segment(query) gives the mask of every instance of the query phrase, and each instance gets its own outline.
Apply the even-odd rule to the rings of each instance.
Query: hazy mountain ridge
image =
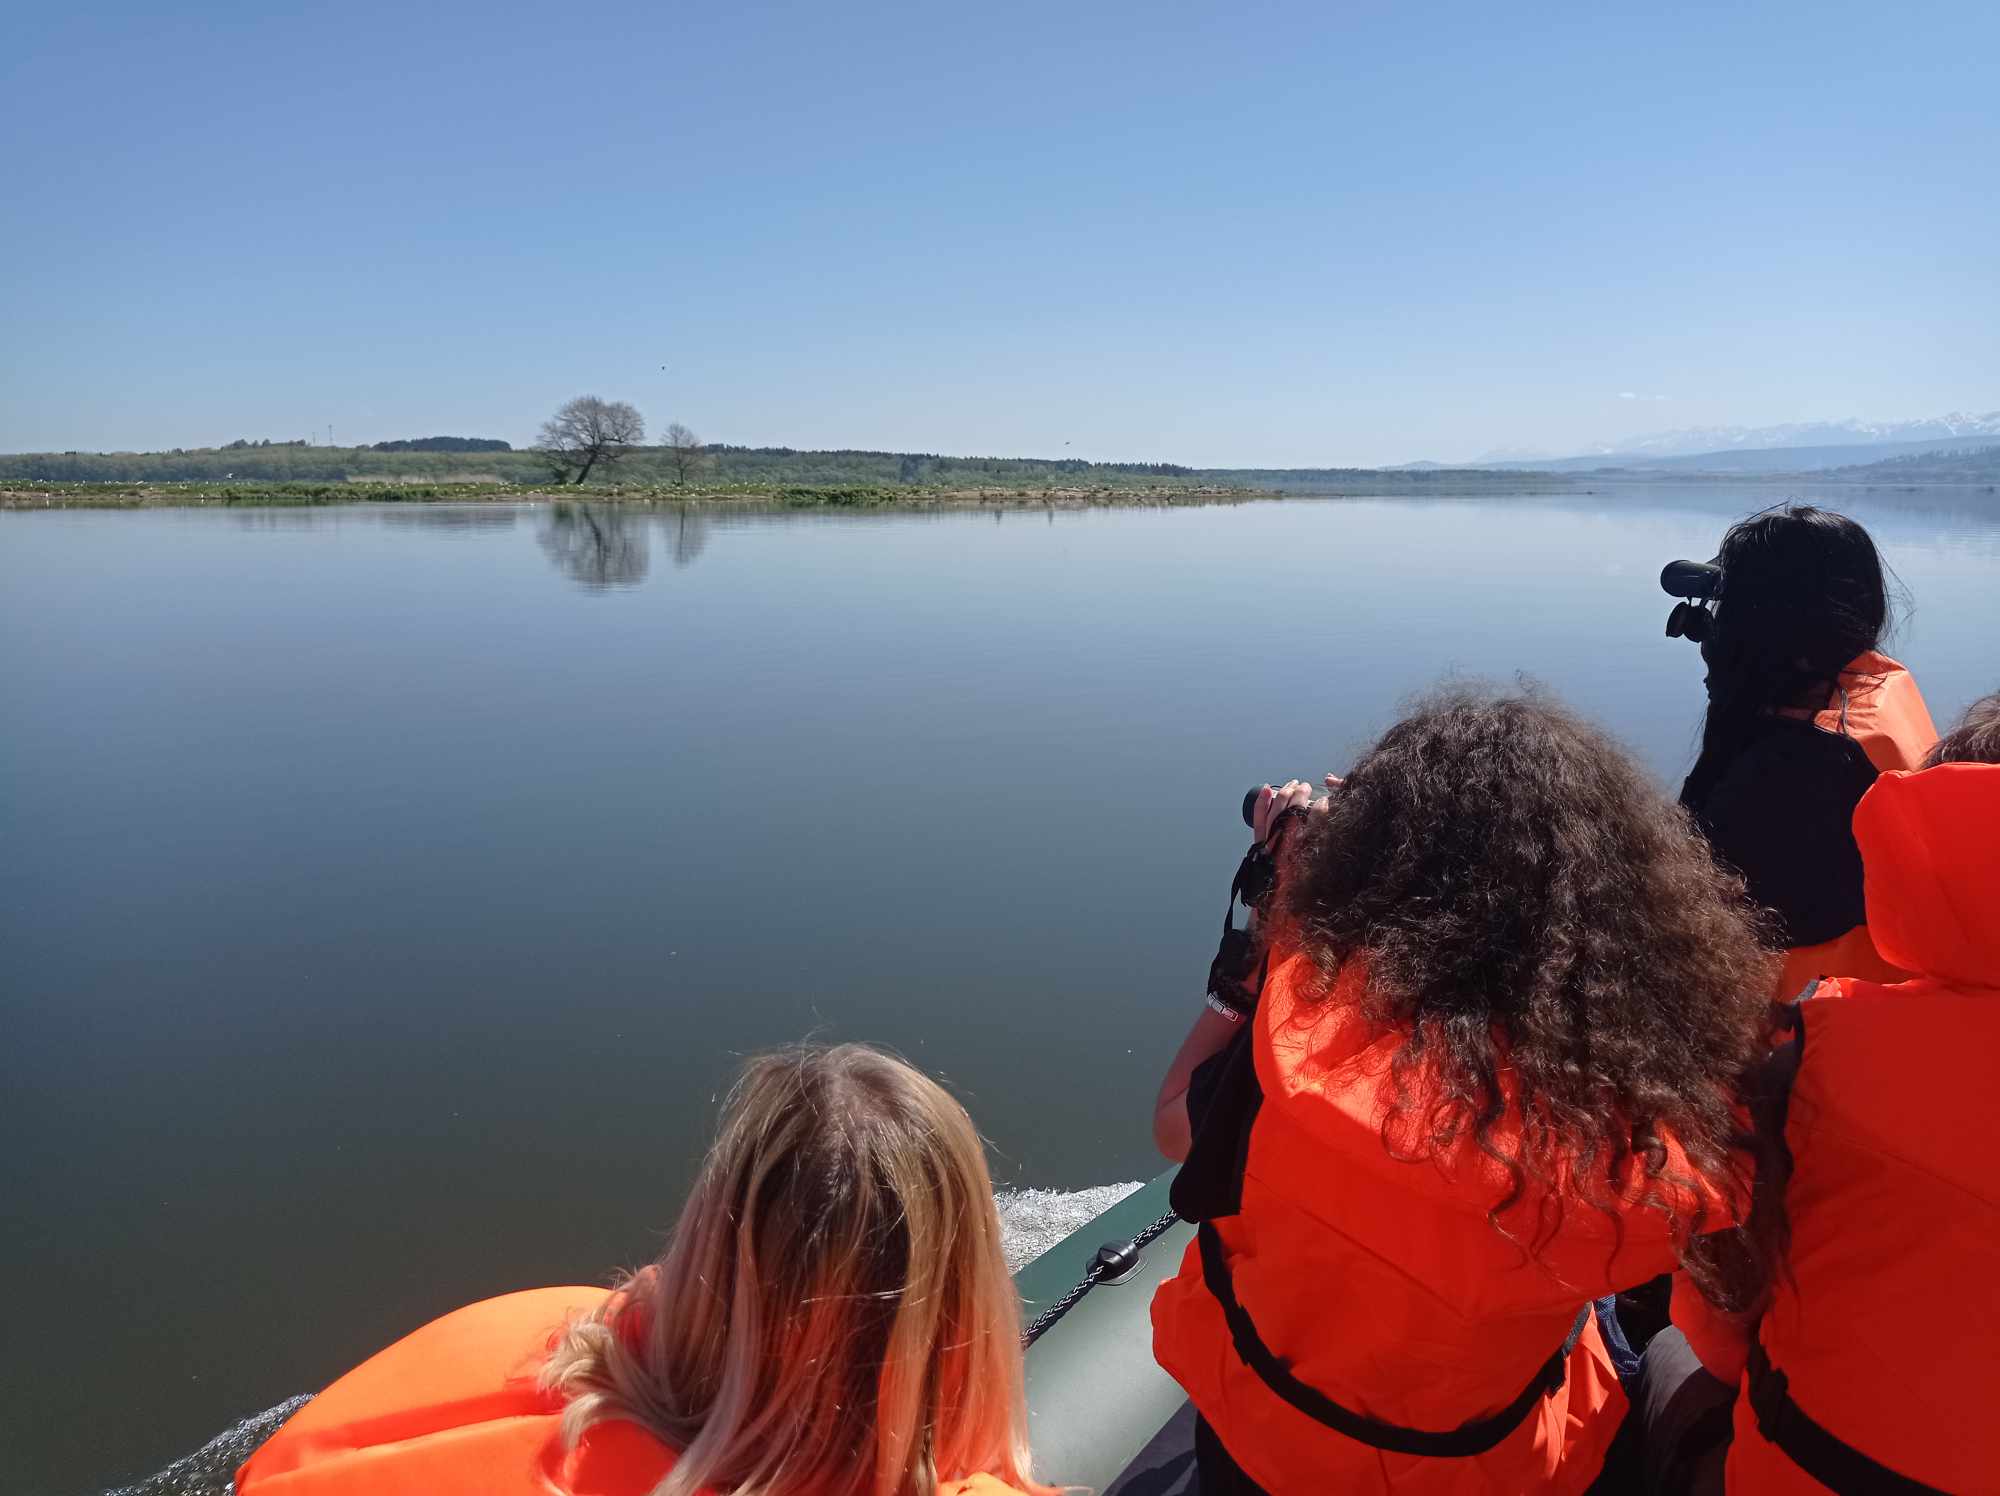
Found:
[[[1543,464],[1622,456],[1664,458],[1712,455],[1733,450],[1835,447],[1946,440],[1970,436],[2000,436],[2000,409],[1982,414],[1956,411],[1938,416],[1896,421],[1867,421],[1856,418],[1755,427],[1722,426],[1694,427],[1637,435],[1567,454],[1514,447],[1490,450],[1472,463],[1453,466]]]
[[[1639,455],[1663,457],[1699,455],[1735,449],[1803,448],[1930,441],[1971,436],[2000,436],[2000,410],[1983,413],[1952,412],[1939,416],[1900,421],[1874,422],[1853,418],[1822,422],[1790,423],[1758,428],[1722,427],[1690,428],[1629,438],[1586,455]]]
[[[1494,462],[1485,465],[1490,468],[1575,474],[1617,472],[1661,475],[1791,473],[1823,471],[1923,454],[1958,452],[2000,443],[2000,435],[1969,434],[1961,436],[1915,441],[1838,444],[1810,447],[1778,447],[1722,450],[1667,457],[1589,455],[1551,460]]]
[[[1837,480],[1890,484],[1922,482],[1971,483],[1985,482],[1990,490],[2000,479],[2000,439],[1981,446],[1912,453],[1860,466],[1838,469],[1826,475]]]
[[[1984,413],[1952,412],[1940,416],[1887,422],[1852,419],[1756,427],[1699,427],[1635,436],[1566,456],[1514,448],[1493,450],[1472,463],[1444,464],[1427,461],[1402,465],[1408,469],[1474,468],[1575,473],[1620,470],[1731,473],[1816,471],[1921,453],[1942,453],[2000,441],[2000,409]]]

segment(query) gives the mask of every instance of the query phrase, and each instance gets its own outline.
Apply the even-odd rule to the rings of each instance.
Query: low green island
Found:
[[[429,437],[350,447],[264,441],[154,452],[0,454],[0,509],[197,507],[222,505],[307,506],[365,503],[532,502],[559,498],[642,504],[694,502],[837,509],[980,507],[1018,508],[1206,504],[1283,496],[1360,497],[1585,492],[1630,484],[1687,483],[1892,487],[1971,486],[1993,491],[2000,482],[2000,447],[1916,454],[1842,467],[1748,472],[1610,465],[1556,470],[1525,467],[1279,468],[1196,468],[1171,463],[1095,462],[1069,458],[959,457],[927,453],[706,445],[676,426],[663,444],[615,443],[591,454],[552,453],[545,443],[523,451],[497,439]]]
[[[632,504],[735,504],[802,509],[1123,507],[1221,503],[1276,496],[1273,490],[1219,485],[1084,485],[895,487],[866,484],[666,484],[620,483],[579,487],[470,481],[414,483],[364,480],[340,483],[233,481],[206,483],[0,482],[0,509],[127,508],[235,506],[300,507],[335,505],[551,501]]]

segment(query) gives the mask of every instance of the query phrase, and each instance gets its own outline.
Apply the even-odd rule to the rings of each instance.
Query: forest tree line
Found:
[[[239,449],[195,448],[145,453],[37,453],[0,455],[0,479],[58,482],[338,482],[350,480],[470,481],[547,485],[550,470],[534,453],[503,447],[464,449],[387,442],[354,448],[276,444]],[[713,444],[702,447],[698,466],[688,476],[713,485],[852,485],[912,487],[1133,486],[1184,487],[1204,480],[1203,472],[1171,463],[1093,463],[1078,459],[966,457],[853,449],[823,451]],[[677,482],[675,454],[668,446],[639,445],[607,472],[593,472],[591,481],[665,485]]]

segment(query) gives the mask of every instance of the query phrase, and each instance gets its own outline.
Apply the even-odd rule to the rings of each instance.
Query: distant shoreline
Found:
[[[863,485],[627,485],[587,488],[466,482],[281,484],[256,482],[168,484],[106,482],[92,483],[0,484],[0,510],[258,507],[480,503],[579,503],[653,506],[685,504],[834,510],[1169,507],[1235,503],[1282,497],[1276,490],[1212,485],[1176,486],[1132,486],[891,488]]]
[[[467,481],[388,482],[49,482],[0,480],[0,510],[144,509],[478,503],[582,503],[656,506],[685,504],[840,511],[1133,508],[1205,506],[1291,498],[1418,498],[1567,495],[1583,496],[1637,488],[1741,486],[1785,490],[1837,488],[1857,492],[2000,491],[1984,478],[1935,478],[1888,482],[1823,474],[1652,474],[1468,473],[1446,471],[1413,483],[1407,474],[1343,473],[1344,482],[1282,482],[1268,486],[1213,484],[1011,484],[922,486],[850,484],[632,484],[583,487]]]

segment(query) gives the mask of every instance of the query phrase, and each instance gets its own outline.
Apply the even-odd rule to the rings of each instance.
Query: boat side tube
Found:
[[[1038,1476],[1104,1492],[1180,1409],[1186,1394],[1153,1360],[1150,1306],[1157,1286],[1176,1273],[1194,1228],[1179,1221],[1142,1249],[1137,1265],[1119,1278],[1102,1280],[1036,1340],[1025,1358],[1030,1441]],[[1023,1267],[1016,1276],[1026,1322],[1063,1298],[1088,1271],[1102,1246],[1128,1244],[1167,1211],[1171,1171],[1139,1189]]]

